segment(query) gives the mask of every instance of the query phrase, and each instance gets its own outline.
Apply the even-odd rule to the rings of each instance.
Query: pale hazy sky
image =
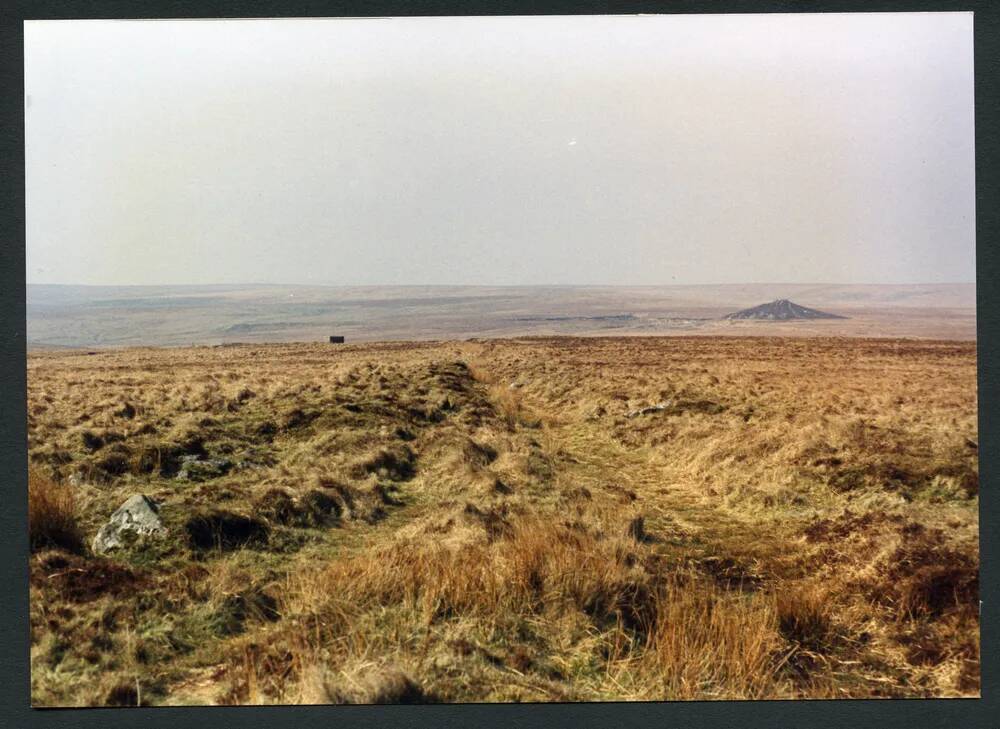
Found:
[[[205,21],[33,21],[25,24],[28,283],[137,284],[234,283],[427,284],[669,284],[749,282],[901,283],[974,281],[975,259],[972,13],[894,14]]]

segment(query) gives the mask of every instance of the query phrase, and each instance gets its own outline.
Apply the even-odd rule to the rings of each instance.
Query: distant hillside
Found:
[[[976,339],[975,285],[971,284],[872,285],[770,284],[623,287],[601,286],[520,287],[452,286],[427,287],[251,285],[199,286],[68,286],[27,285],[27,339],[30,347],[107,347],[149,345],[166,346],[244,342],[326,342],[330,335],[346,336],[348,343],[367,341],[486,338],[534,335],[763,335],[901,337]],[[758,302],[791,298],[849,318],[837,320],[802,317],[790,319],[753,317],[740,321],[726,320],[726,315]]]
[[[846,317],[817,310],[799,305],[786,299],[781,299],[729,314],[724,318],[732,320],[769,320],[780,321],[802,319],[846,319]]]

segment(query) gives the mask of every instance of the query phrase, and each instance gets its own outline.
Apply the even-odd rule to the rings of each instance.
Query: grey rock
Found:
[[[189,455],[181,458],[181,467],[176,477],[179,480],[202,481],[220,477],[229,472],[235,466],[230,459],[208,459],[202,460],[199,456]]]
[[[688,412],[707,414],[713,415],[721,413],[727,409],[725,405],[709,400],[669,400],[658,404],[626,412],[626,418],[634,418],[655,413],[663,413],[667,415],[678,415]]]
[[[142,494],[136,494],[128,499],[113,513],[108,522],[99,530],[92,544],[93,551],[97,554],[103,554],[126,545],[139,537],[164,535],[166,531],[159,516],[159,505],[150,498]]]
[[[625,413],[627,418],[633,418],[652,413],[664,411],[669,407],[669,402],[655,405],[642,408]]]

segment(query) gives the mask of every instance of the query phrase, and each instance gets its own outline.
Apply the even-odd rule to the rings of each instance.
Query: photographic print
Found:
[[[28,21],[24,22],[28,481],[31,699],[33,707],[661,701],[979,697],[979,536],[973,21],[972,13],[816,14]]]

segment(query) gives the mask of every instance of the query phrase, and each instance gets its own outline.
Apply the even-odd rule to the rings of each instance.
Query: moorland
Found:
[[[979,692],[977,391],[975,341],[818,337],[563,337],[355,344],[245,344],[168,348],[32,350],[28,358],[31,686],[35,706],[167,704],[336,703],[976,696]],[[117,508],[138,493],[155,503],[163,529],[106,551],[95,550],[95,536]]]

